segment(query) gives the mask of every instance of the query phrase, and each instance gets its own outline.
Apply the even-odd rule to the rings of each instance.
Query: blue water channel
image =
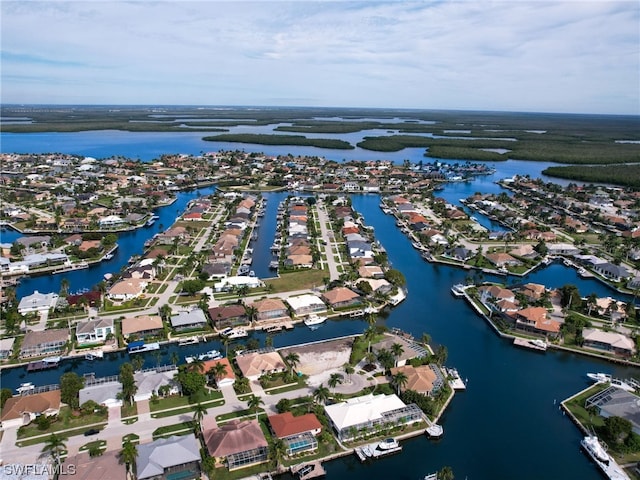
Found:
[[[618,376],[639,375],[640,371],[573,354],[550,351],[543,354],[515,348],[508,341],[500,339],[464,301],[453,297],[450,292],[451,285],[464,281],[469,271],[425,262],[395,225],[394,219],[380,211],[378,195],[357,195],[352,197],[354,208],[361,213],[387,251],[393,266],[403,272],[407,280],[408,298],[398,306],[378,318],[378,324],[401,328],[417,336],[425,332],[432,336],[434,345],[443,344],[448,348],[448,365],[455,366],[468,381],[467,391],[456,394],[440,422],[446,432],[437,443],[421,437],[404,442],[402,454],[362,465],[352,456],[325,463],[327,478],[376,479],[418,479],[447,465],[451,466],[457,479],[598,479],[601,475],[579,447],[580,431],[559,411],[558,402],[587,386],[586,372],[608,372]],[[89,154],[101,158],[116,154],[144,158],[157,157],[156,148],[163,148],[162,153],[193,153],[202,150],[193,136],[188,149],[171,134],[152,135],[117,132],[116,136],[139,139],[114,149],[112,133],[83,132],[76,134],[52,134],[66,141],[44,145],[30,142],[28,151],[53,151]],[[453,204],[477,191],[497,193],[501,191],[494,181],[518,173],[539,177],[544,164],[533,162],[504,162],[493,164],[499,171],[491,176],[479,177],[475,182],[448,184],[440,194]],[[360,333],[367,327],[363,320],[337,319],[328,321],[314,332],[302,325],[272,338],[276,347]],[[127,353],[115,353],[100,361],[65,360],[57,370],[27,374],[28,380],[38,385],[56,383],[61,373],[72,370],[80,374],[93,372],[98,376],[117,374],[120,364],[130,359]],[[556,287],[569,283],[577,285],[582,294],[615,295],[608,287],[593,279],[581,279],[574,270],[557,263],[532,273],[525,280]],[[119,250],[122,259],[113,264],[116,270],[125,264],[130,254],[142,252],[142,243],[163,225],[167,227],[191,198],[208,190],[180,193],[177,203],[159,212],[161,218],[152,229],[138,231],[131,235],[131,244]],[[180,357],[223,347],[218,341],[186,347],[163,346],[158,355],[153,352],[144,355],[146,367],[169,362],[174,352]],[[258,242],[270,246],[273,240],[269,218],[283,194],[264,194],[268,201],[268,213],[263,219]],[[110,268],[76,271],[77,277],[70,278],[72,290],[97,283]],[[27,377],[24,367],[1,370],[2,386],[14,389]],[[260,261],[264,254],[255,245],[254,250],[254,269],[259,276],[264,275]],[[51,286],[42,283],[41,291],[59,291],[59,280],[37,279],[28,282],[52,282]],[[2,151],[20,151],[5,142],[6,134],[2,134]],[[148,151],[140,147],[152,137],[159,141]],[[280,150],[260,145],[261,151],[271,155]],[[93,154],[76,149],[85,144],[92,144]],[[305,149],[305,154],[324,155],[320,149]],[[523,281],[518,277],[506,277],[508,284]],[[252,333],[264,345],[264,333]],[[38,283],[31,283],[25,293],[30,293]],[[409,159],[410,153],[404,150],[401,157]],[[79,141],[70,148],[72,137]]]

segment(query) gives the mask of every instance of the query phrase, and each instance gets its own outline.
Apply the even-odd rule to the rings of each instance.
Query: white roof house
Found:
[[[609,351],[620,354],[627,355],[632,355],[635,351],[635,342],[630,338],[620,333],[614,332],[606,332],[601,330],[584,328],[583,332],[584,346],[601,350]]]
[[[242,276],[233,276],[224,278],[219,282],[214,283],[214,290],[218,292],[235,287],[239,287],[245,285],[250,288],[254,288],[259,287],[264,285],[262,281],[258,277]]]
[[[36,290],[32,295],[26,296],[21,299],[18,308],[18,312],[21,314],[26,314],[32,312],[48,311],[50,309],[55,307],[59,297],[57,293],[41,294]]]
[[[323,301],[315,295],[311,294],[304,294],[287,298],[286,301],[291,307],[295,315],[304,315],[312,313],[326,312],[327,308]]]
[[[139,372],[135,373],[134,376],[135,382],[138,389],[134,397],[135,402],[150,399],[154,391],[157,393],[159,388],[165,385],[169,385],[171,387],[170,394],[175,394],[179,393],[179,388],[174,378],[174,377],[179,371],[175,369],[159,372],[155,371]]]
[[[87,401],[92,400],[100,405],[104,405],[108,407],[122,406],[122,400],[118,399],[119,394],[122,392],[122,384],[118,381],[112,381],[93,385],[82,388],[79,392],[79,401],[80,405],[84,404]]]
[[[389,423],[397,424],[402,423],[406,424],[423,420],[423,415],[420,409],[414,404],[408,406],[398,397],[394,394],[386,395],[368,395],[352,398],[340,403],[325,406],[325,411],[340,440],[352,438],[354,430],[359,431],[363,428],[371,429],[378,425]]]

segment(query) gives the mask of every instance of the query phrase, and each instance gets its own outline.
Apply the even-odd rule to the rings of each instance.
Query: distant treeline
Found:
[[[202,139],[206,141],[219,142],[229,142],[246,143],[267,145],[313,146],[311,147],[334,149],[355,149],[350,143],[342,140],[330,139],[311,139],[303,136],[285,135],[251,134],[220,134],[222,135],[208,136]]]
[[[542,171],[543,174],[555,177],[581,181],[585,182],[604,183],[630,187],[636,189],[640,189],[640,165],[616,165],[615,167],[607,166],[564,166],[550,167]]]

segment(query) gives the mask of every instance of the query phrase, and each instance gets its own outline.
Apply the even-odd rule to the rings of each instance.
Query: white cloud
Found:
[[[639,113],[640,5],[636,2],[551,2],[531,1],[471,2],[462,1],[296,2],[194,2],[160,1],[108,2],[4,1],[0,3],[2,18],[2,103],[37,103],[41,102],[239,104],[298,104],[304,98],[309,105],[522,110],[618,113]]]

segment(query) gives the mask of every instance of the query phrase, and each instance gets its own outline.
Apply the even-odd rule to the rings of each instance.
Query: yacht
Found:
[[[17,393],[21,395],[25,393],[33,391],[36,387],[30,382],[26,383],[21,383],[19,387],[16,390]]]
[[[193,363],[196,359],[201,361],[212,360],[218,360],[224,357],[222,355],[218,350],[211,350],[204,353],[197,355],[197,357],[189,356],[185,357],[186,363]]]
[[[96,351],[91,351],[86,353],[85,355],[85,359],[92,361],[96,359],[102,359],[104,356],[104,352],[101,350],[94,350]]]
[[[540,339],[536,339],[528,341],[534,346],[541,349],[546,350],[548,346],[547,344],[544,340]]]
[[[587,373],[586,376],[590,379],[596,382],[607,382],[611,381],[612,377],[610,374],[608,374],[599,372],[597,373]]]
[[[193,337],[188,337],[179,339],[178,344],[179,346],[183,346],[200,343],[199,342],[199,338],[196,336],[191,336]]]
[[[393,438],[387,438],[378,443],[377,448],[381,450],[389,450],[394,449],[399,447],[399,443]]]
[[[307,326],[319,325],[327,320],[327,317],[323,316],[319,316],[315,314],[311,314],[304,319],[304,324]]]
[[[610,384],[614,387],[630,392],[634,392],[636,390],[633,386],[626,382],[622,380],[614,378],[612,378]]]
[[[457,297],[461,297],[464,296],[465,292],[465,285],[461,284],[455,284],[451,289],[452,294]]]
[[[161,345],[157,342],[146,344],[142,341],[137,341],[129,344],[127,348],[129,353],[137,353],[150,351],[159,350]]]
[[[587,435],[581,441],[581,445],[606,476],[611,480],[630,480],[630,478],[614,460],[607,452],[605,447],[595,435]]]
[[[49,356],[51,357],[46,357],[42,359],[42,363],[43,362],[46,364],[55,364],[57,367],[57,364],[59,364],[61,360],[61,357],[59,356]]]

